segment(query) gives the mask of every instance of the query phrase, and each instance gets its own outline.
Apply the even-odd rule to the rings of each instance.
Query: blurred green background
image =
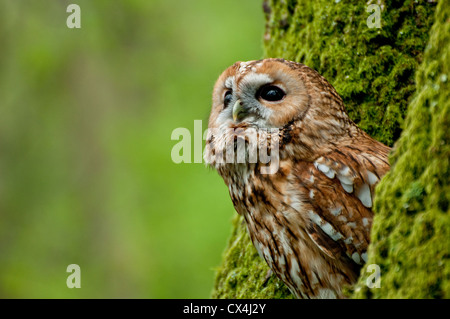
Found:
[[[230,220],[235,213],[222,179],[203,164],[174,164],[171,159],[171,149],[178,142],[170,140],[174,128],[185,127],[193,132],[194,120],[203,120],[206,129],[213,84],[220,73],[235,61],[261,58],[264,23],[261,1],[161,0],[57,0],[0,0],[0,298],[208,298],[213,285],[214,267],[218,265],[230,231]],[[81,29],[68,29],[66,6],[76,2],[81,8]],[[66,287],[67,266],[73,263],[81,266],[81,289]]]

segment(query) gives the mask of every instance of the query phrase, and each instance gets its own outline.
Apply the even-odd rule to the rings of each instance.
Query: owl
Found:
[[[355,284],[362,266],[366,261],[373,215],[372,208],[375,186],[381,178],[389,169],[388,154],[390,148],[375,140],[363,131],[348,117],[341,98],[333,87],[316,71],[302,64],[281,59],[266,59],[246,62],[237,62],[222,73],[214,86],[212,108],[210,115],[204,155],[205,161],[221,175],[228,187],[230,196],[237,213],[243,216],[251,239],[258,252],[272,270],[287,286],[297,298],[344,298],[343,286]]]

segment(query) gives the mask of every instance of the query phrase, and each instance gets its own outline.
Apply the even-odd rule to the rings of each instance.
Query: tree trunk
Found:
[[[317,0],[273,0],[264,2],[263,7],[266,14],[266,32],[264,36],[264,57],[278,57],[303,63],[318,71],[332,84],[343,99],[350,117],[364,130],[376,139],[394,148],[390,158],[392,168],[378,186],[374,206],[375,216],[368,262],[361,272],[361,277],[354,290],[348,290],[349,297],[366,298],[450,298],[450,225],[449,202],[450,111],[449,92],[449,22],[450,6],[441,0],[437,5],[434,1],[383,1],[356,2]],[[241,217],[236,217],[233,223],[233,231],[221,265],[218,269],[215,286],[212,293],[212,298],[291,298],[292,296],[283,283],[273,275],[267,279],[268,267],[253,248]],[[372,268],[367,268],[371,264],[378,264],[381,278],[380,288],[366,283],[373,279]],[[376,8],[381,10],[380,28],[372,25]],[[378,7],[368,7],[371,2]]]

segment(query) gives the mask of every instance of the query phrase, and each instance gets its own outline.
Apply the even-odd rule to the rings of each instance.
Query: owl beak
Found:
[[[247,111],[242,102],[238,99],[235,103],[233,107],[232,113],[233,119],[236,123],[237,120],[241,120],[247,115]]]

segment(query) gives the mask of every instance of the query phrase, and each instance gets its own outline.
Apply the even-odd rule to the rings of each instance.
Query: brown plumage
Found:
[[[376,184],[389,169],[387,156],[390,149],[372,138],[356,126],[347,116],[342,100],[333,87],[319,74],[305,65],[280,59],[267,59],[258,61],[238,62],[223,72],[215,85],[204,159],[218,171],[227,185],[236,211],[244,217],[252,242],[273,271],[298,298],[342,298],[342,286],[354,284],[362,264],[366,261],[373,215],[371,208]]]

